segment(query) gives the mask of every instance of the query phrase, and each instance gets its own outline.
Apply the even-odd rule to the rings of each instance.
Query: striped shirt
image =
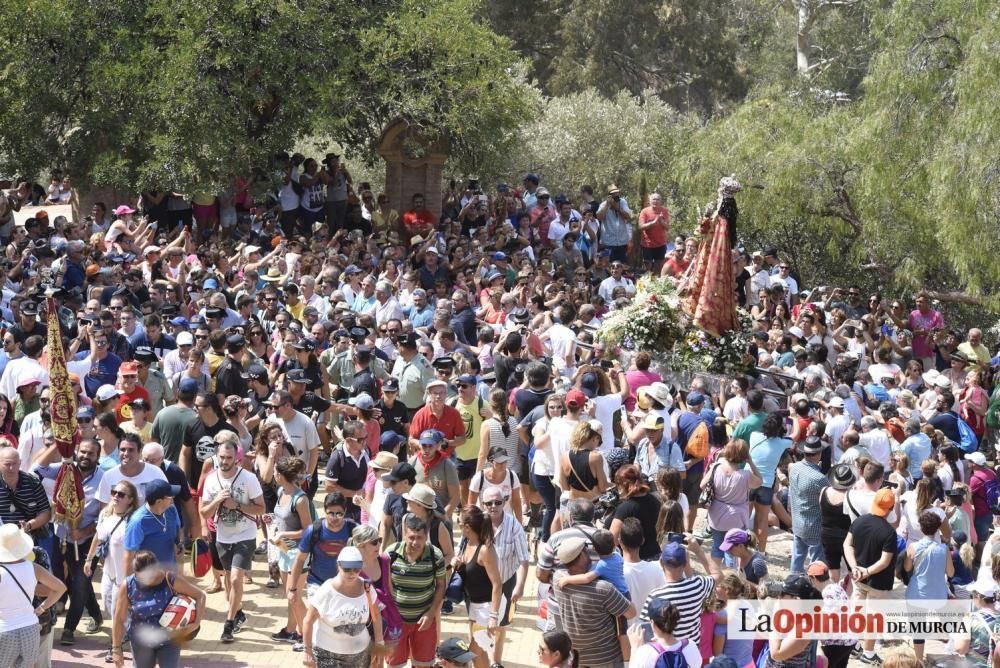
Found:
[[[580,665],[620,667],[624,665],[618,640],[615,617],[624,614],[630,607],[630,602],[605,580],[596,580],[584,585],[570,585],[556,591],[556,597],[559,601],[557,625],[571,637],[573,648],[580,652]]]
[[[501,582],[505,583],[516,575],[518,569],[522,563],[527,564],[530,559],[530,553],[524,529],[516,520],[513,514],[505,511],[504,518],[499,527],[494,528],[494,547],[497,554]]]
[[[404,622],[415,623],[428,612],[435,595],[437,579],[443,581],[445,577],[445,563],[441,550],[428,542],[422,555],[417,561],[410,561],[405,553],[405,543],[397,542],[389,547],[391,579],[397,605]]]
[[[0,523],[6,524],[10,523],[16,524],[22,521],[29,521],[50,510],[50,505],[44,489],[38,477],[23,472],[19,472],[16,486],[13,490],[0,478]]]
[[[686,638],[697,645],[700,641],[701,632],[700,619],[702,604],[714,591],[716,582],[713,577],[701,575],[694,575],[678,582],[670,582],[652,591],[644,603],[641,615],[641,622],[649,621],[648,609],[650,600],[654,598],[668,600],[678,608],[679,620],[673,634],[676,639],[681,640]]]

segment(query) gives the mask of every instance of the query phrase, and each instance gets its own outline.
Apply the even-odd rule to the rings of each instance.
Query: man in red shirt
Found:
[[[662,205],[662,199],[659,194],[654,193],[649,196],[650,205],[640,211],[638,225],[640,232],[640,241],[643,262],[647,271],[658,273],[666,254],[667,240],[669,231],[670,215],[669,210]]]
[[[417,193],[412,196],[412,208],[403,214],[402,220],[406,233],[411,237],[418,235],[425,237],[434,230],[436,223],[435,217],[431,211],[425,208],[425,200],[423,194]]]
[[[459,446],[465,442],[465,425],[459,412],[456,408],[446,405],[447,384],[441,380],[434,380],[426,385],[427,403],[416,412],[410,424],[409,435],[409,444],[412,452],[420,452],[420,436],[424,431],[432,429],[440,431],[444,437],[444,443],[441,449],[449,456]]]
[[[136,362],[123,362],[119,369],[119,379],[118,388],[120,392],[116,409],[116,418],[119,424],[132,419],[131,403],[136,399],[144,399],[147,405],[151,405],[150,395],[146,389],[138,384],[138,371]]]

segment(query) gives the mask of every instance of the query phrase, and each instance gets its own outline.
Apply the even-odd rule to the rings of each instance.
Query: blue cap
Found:
[[[349,275],[355,274],[362,273],[362,270],[354,264],[350,264],[343,271],[344,274]]]
[[[200,385],[196,379],[189,377],[185,377],[180,380],[178,387],[179,392],[187,394],[197,394],[201,389]]]
[[[661,554],[660,561],[668,566],[679,567],[686,565],[687,561],[687,550],[685,546],[679,543],[670,541],[664,547]]]
[[[194,329],[206,323],[205,318],[199,314],[195,314],[189,322],[189,328]]]
[[[187,328],[189,327],[189,323],[187,319],[181,316],[178,316],[170,320],[170,324],[181,327]]]
[[[147,503],[153,503],[163,498],[170,497],[175,497],[180,494],[181,490],[180,486],[176,485],[172,485],[165,480],[161,479],[156,479],[146,484],[144,490]]]
[[[366,392],[362,392],[354,397],[348,399],[348,404],[357,408],[360,410],[371,410],[374,406],[375,403],[372,397]]]
[[[80,406],[77,411],[76,418],[86,418],[91,419],[95,417],[95,411],[92,406],[87,405],[85,406]]]
[[[219,285],[218,286],[218,281],[214,278],[208,278],[202,283],[202,288],[207,290],[210,289],[218,289]]]
[[[494,261],[507,261],[508,259],[507,255],[503,251],[498,251],[493,254],[492,259]]]
[[[690,392],[687,396],[685,402],[688,406],[698,406],[704,404],[706,399],[705,395],[699,392]]]
[[[478,379],[476,375],[472,374],[462,374],[457,378],[457,382],[463,384],[468,384],[474,386],[478,384]]]
[[[380,441],[380,450],[393,450],[402,442],[406,440],[405,436],[393,431],[386,431],[381,434]]]
[[[443,433],[435,429],[429,429],[422,432],[419,439],[419,443],[422,445],[440,444],[444,439]]]
[[[486,278],[487,283],[491,283],[493,280],[498,279],[504,278],[503,274],[497,271],[491,271]]]

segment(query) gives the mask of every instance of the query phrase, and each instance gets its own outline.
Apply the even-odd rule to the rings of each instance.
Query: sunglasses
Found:
[[[109,493],[112,497],[125,498],[130,498],[133,496],[126,492],[118,490],[113,490]]]

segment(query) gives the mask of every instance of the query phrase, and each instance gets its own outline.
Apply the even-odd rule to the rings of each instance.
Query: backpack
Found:
[[[710,436],[708,427],[702,420],[695,428],[693,432],[689,438],[685,447],[685,453],[694,458],[703,459],[708,456],[710,449]]]
[[[978,448],[978,439],[972,428],[966,421],[959,417],[956,419],[958,431],[960,436],[959,448],[966,454],[975,452]]]
[[[683,639],[680,644],[680,647],[675,650],[666,650],[658,641],[650,644],[658,653],[657,659],[654,664],[654,668],[688,668],[688,663],[682,652],[689,643],[689,639]]]
[[[1000,509],[1000,480],[993,479],[985,483],[984,488],[984,493],[987,505],[991,511],[996,512]]]

